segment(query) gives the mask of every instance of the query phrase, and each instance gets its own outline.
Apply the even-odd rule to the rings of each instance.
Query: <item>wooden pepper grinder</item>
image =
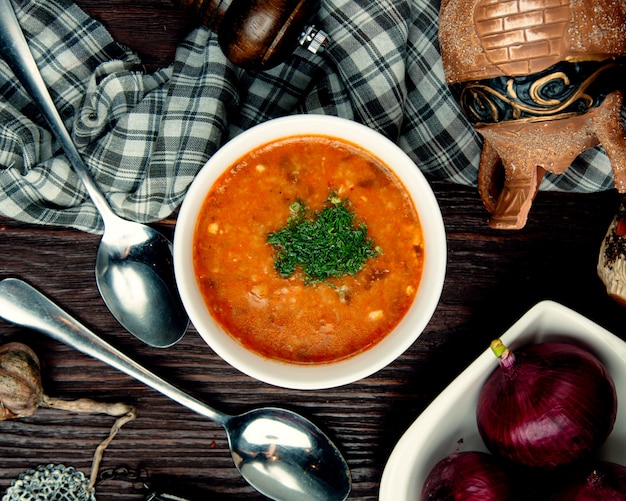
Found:
[[[298,44],[306,48],[311,52],[317,53],[328,45],[327,35],[310,24],[319,7],[318,1],[314,0],[182,0],[183,7],[199,15],[200,21],[218,34],[218,41],[226,57],[239,67],[255,70],[265,70],[277,65],[289,56]]]

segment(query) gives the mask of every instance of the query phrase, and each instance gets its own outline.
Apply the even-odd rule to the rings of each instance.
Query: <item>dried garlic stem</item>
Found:
[[[40,404],[41,407],[46,408],[56,409],[82,413],[96,413],[105,414],[116,417],[121,416],[130,412],[133,407],[123,403],[104,403],[85,398],[81,398],[73,401],[67,401],[43,395]]]
[[[99,467],[105,449],[113,439],[122,426],[136,417],[135,409],[132,406],[128,413],[118,418],[114,424],[109,435],[97,448],[94,454],[92,468],[88,490],[93,489],[97,479]]]
[[[113,426],[108,437],[98,446],[94,454],[91,474],[88,489],[93,489],[97,479],[99,467],[105,450],[124,424],[132,420],[136,417],[136,411],[134,407],[123,403],[105,403],[83,398],[73,401],[66,401],[49,397],[44,394],[39,406],[54,409],[58,409],[75,412],[84,413],[98,413],[118,417]]]

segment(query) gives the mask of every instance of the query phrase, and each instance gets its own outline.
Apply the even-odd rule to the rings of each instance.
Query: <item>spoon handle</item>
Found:
[[[206,404],[190,396],[159,377],[112,346],[79,322],[41,293],[21,280],[10,278],[0,281],[0,317],[12,323],[38,331],[83,353],[108,364],[143,383],[189,409],[218,423],[224,425],[230,416],[217,411]]]
[[[28,93],[39,108],[55,136],[59,141],[75,172],[84,185],[106,224],[108,220],[118,219],[104,195],[91,176],[62,121],[34,59],[18,21],[10,0],[0,0],[0,52],[2,57],[11,68]]]

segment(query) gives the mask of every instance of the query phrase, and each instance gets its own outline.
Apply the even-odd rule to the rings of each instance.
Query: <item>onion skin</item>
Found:
[[[439,461],[430,472],[422,488],[421,501],[505,501],[513,499],[513,487],[508,473],[497,458],[488,453],[476,451],[467,451],[465,452],[456,452]]]
[[[589,352],[572,344],[551,342],[529,345],[513,353],[496,340],[491,347],[499,358],[500,366],[489,377],[481,391],[477,408],[477,424],[481,437],[490,451],[517,464],[548,470],[571,464],[586,457],[603,444],[613,428],[617,411],[617,396],[612,378],[601,362]]]
[[[548,497],[548,501],[626,501],[626,467],[615,463],[604,461],[598,461],[578,471],[572,472],[568,481]]]

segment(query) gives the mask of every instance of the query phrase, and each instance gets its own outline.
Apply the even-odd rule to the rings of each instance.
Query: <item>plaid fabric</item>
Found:
[[[167,217],[181,202],[196,173],[223,142],[255,124],[288,114],[315,113],[336,115],[367,124],[398,143],[428,177],[475,186],[482,141],[462,115],[446,85],[437,45],[438,0],[321,0],[320,26],[330,35],[331,43],[324,55],[313,55],[298,47],[289,61],[261,74],[236,69],[226,61],[213,34],[205,28],[195,29],[179,46],[173,66],[145,75],[136,56],[116,43],[102,26],[68,0],[12,0],[21,24],[50,92],[88,167],[118,215],[147,223]],[[39,114],[7,66],[0,59],[0,214],[28,222],[66,226],[97,233],[103,229],[99,215]],[[589,192],[612,188],[613,178],[609,161],[601,148],[585,152],[564,175],[545,177],[541,189]]]

